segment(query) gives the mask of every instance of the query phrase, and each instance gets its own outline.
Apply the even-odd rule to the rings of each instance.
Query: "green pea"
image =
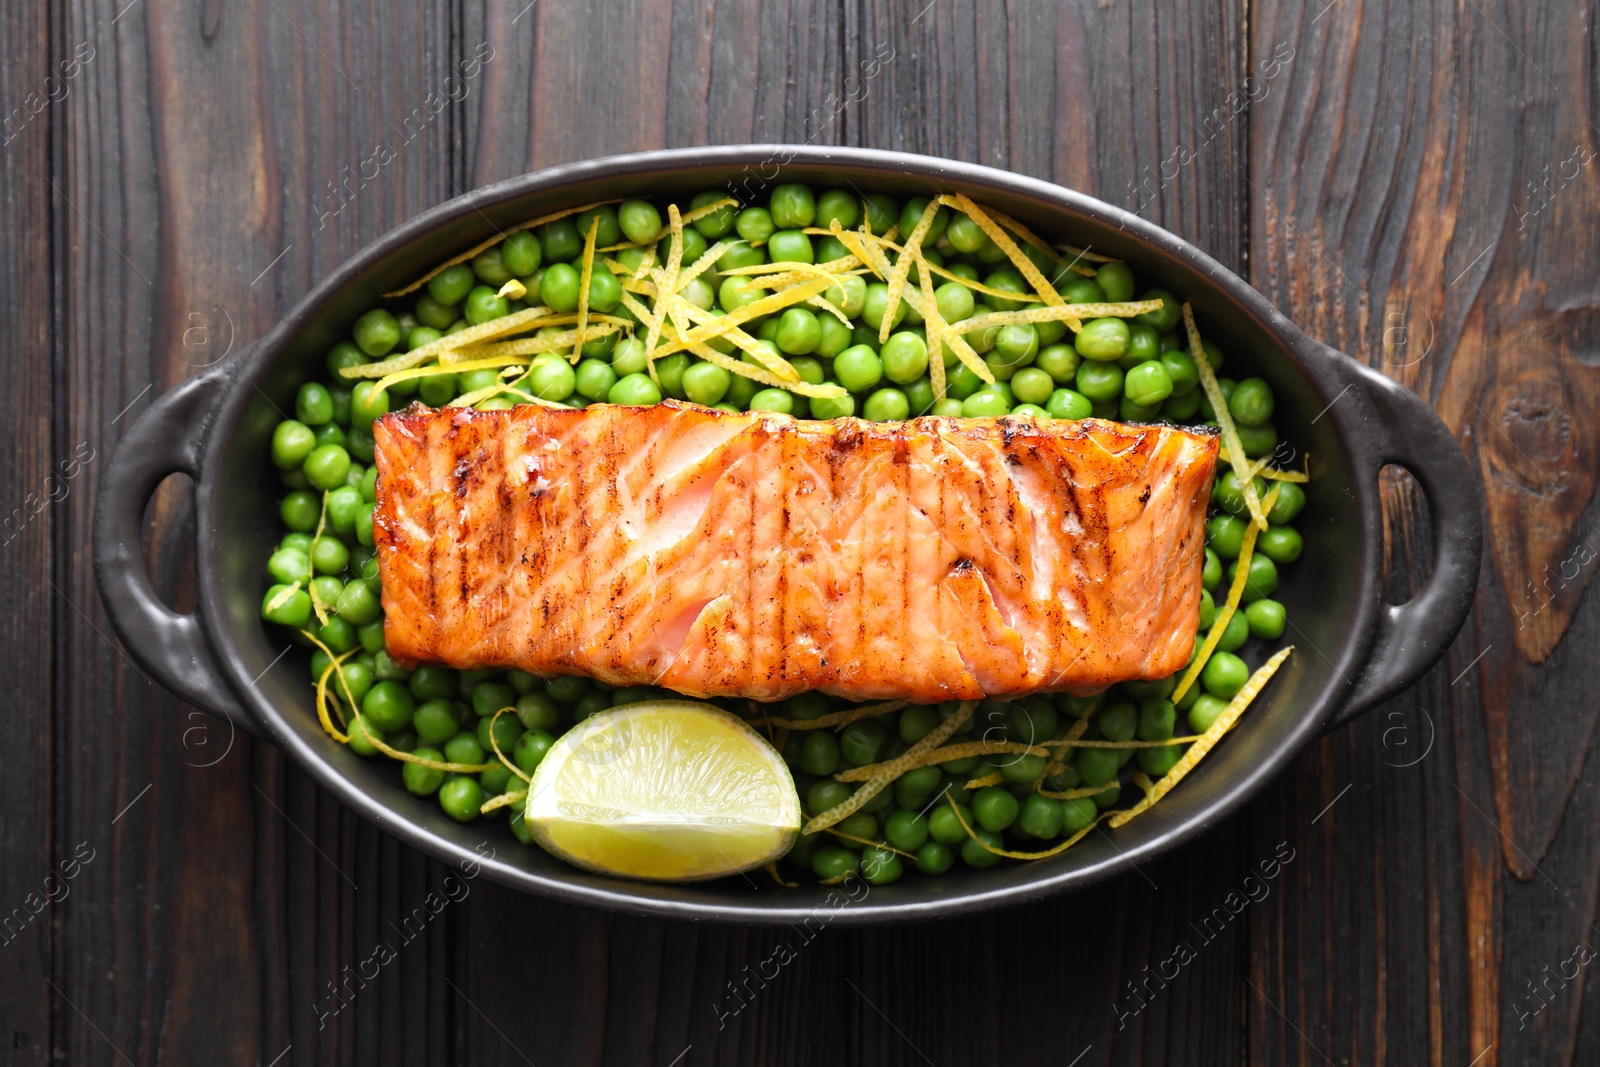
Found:
[[[647,371],[646,351],[642,340],[629,336],[617,342],[611,354],[611,366],[619,378],[628,374]]]
[[[544,400],[563,401],[572,395],[577,386],[577,377],[575,369],[563,357],[535,360],[529,371],[525,386],[533,395]]]
[[[774,340],[780,350],[785,353],[795,355],[804,355],[815,351],[821,340],[822,328],[817,315],[808,309],[799,307],[790,307],[784,311],[777,323]]]
[[[377,754],[379,750],[373,742],[373,737],[380,741],[385,739],[381,730],[360,714],[354,714],[351,718],[348,730],[349,741],[347,746],[356,754],[369,757]]]
[[[1211,501],[1234,515],[1241,515],[1248,509],[1243,488],[1238,478],[1236,470],[1230,468],[1217,478],[1212,490]],[[1253,483],[1258,500],[1266,496],[1267,490],[1265,480],[1255,476]]]
[[[1215,645],[1225,653],[1229,653],[1250,639],[1250,626],[1245,621],[1245,615],[1240,611],[1236,611],[1227,618],[1227,624]]]
[[[900,810],[891,814],[884,823],[884,836],[888,843],[894,847],[909,852],[914,852],[921,848],[929,839],[928,820],[916,811]]]
[[[898,389],[887,387],[873,392],[866,400],[863,406],[863,417],[871,421],[899,421],[908,418],[910,413],[910,403],[905,393]]]
[[[1146,360],[1125,373],[1124,389],[1128,400],[1142,407],[1152,408],[1171,396],[1173,384],[1163,363],[1158,360]]]
[[[659,389],[645,373],[634,373],[621,377],[611,388],[606,397],[607,401],[614,404],[641,406],[647,406],[659,403],[662,397]]]
[[[313,487],[323,490],[331,490],[342,485],[350,467],[350,456],[346,449],[336,444],[327,444],[313,449],[305,458],[302,469],[307,479]]]
[[[401,340],[401,328],[394,315],[384,309],[373,309],[362,315],[355,323],[352,331],[356,345],[370,358],[380,358],[393,349]]]
[[[1228,706],[1227,700],[1206,693],[1199,696],[1188,712],[1187,721],[1191,733],[1200,734],[1207,732]]]
[[[1047,762],[1044,757],[1030,754],[1023,754],[1007,757],[1000,769],[1007,781],[1018,783],[1030,783],[1036,781],[1044,776],[1047,768]]]
[[[1247,683],[1250,672],[1243,660],[1232,652],[1214,652],[1199,676],[1207,692],[1218,698],[1225,700],[1231,699]]]
[[[1161,407],[1162,416],[1169,421],[1184,422],[1191,421],[1198,411],[1203,394],[1196,389],[1187,393],[1170,397]]]
[[[726,203],[722,206],[702,216],[691,224],[696,231],[708,239],[716,240],[724,236],[734,227],[734,208]],[[729,199],[725,192],[708,190],[697,194],[691,199],[689,204],[691,211],[702,209]]]
[[[1304,507],[1306,500],[1305,494],[1298,484],[1290,482],[1283,482],[1277,500],[1267,513],[1268,523],[1280,525],[1287,524],[1297,517]]]
[[[280,548],[269,557],[267,568],[269,573],[276,581],[285,585],[304,584],[310,581],[313,575],[312,566],[307,553],[291,548]]]
[[[382,610],[378,597],[367,584],[355,580],[345,586],[333,607],[338,615],[356,626],[364,625],[376,619]]]
[[[1085,419],[1091,414],[1092,406],[1088,398],[1073,390],[1060,388],[1052,391],[1045,404],[1046,411],[1052,418],[1065,419]]]
[[[1181,321],[1181,302],[1171,293],[1161,289],[1150,289],[1140,296],[1141,301],[1161,300],[1163,305],[1158,311],[1144,313],[1135,317],[1135,321],[1161,332],[1172,330]]]
[[[461,302],[473,287],[476,280],[471,268],[464,264],[458,264],[446,268],[430,280],[427,287],[429,295],[440,305],[453,306]]]
[[[850,230],[856,227],[860,219],[860,208],[853,194],[843,189],[832,189],[824,192],[817,198],[815,206],[815,225],[825,229],[834,221],[838,221],[841,229]]]
[[[1169,745],[1138,750],[1136,757],[1141,768],[1148,776],[1158,779],[1166,775],[1182,758],[1185,745]]]
[[[541,298],[548,307],[557,312],[568,313],[575,311],[579,301],[581,282],[581,276],[578,270],[569,263],[554,263],[546,270],[541,282]]]
[[[976,303],[972,290],[958,282],[946,282],[938,287],[934,292],[936,306],[942,320],[948,323],[957,323],[973,315]]]
[[[271,442],[271,456],[273,464],[284,471],[300,467],[317,446],[315,435],[311,428],[304,423],[296,420],[286,420],[276,425]]]
[[[1209,589],[1202,589],[1200,603],[1198,628],[1202,632],[1209,632],[1215,620],[1215,601]]]
[[[920,221],[931,202],[927,197],[914,197],[906,202],[898,218],[898,227],[903,235],[909,235]],[[944,236],[951,214],[950,210],[942,206],[936,210],[932,223],[922,239],[922,248],[930,250]]]
[[[436,792],[444,782],[445,772],[407,761],[402,768],[402,780],[407,791],[417,796],[429,796]],[[443,754],[435,748],[423,746],[413,749],[412,754],[419,757],[444,763]]]
[[[1291,563],[1299,558],[1303,550],[1303,539],[1296,529],[1288,526],[1269,525],[1267,530],[1259,535],[1256,548],[1260,552],[1276,563]]]
[[[293,584],[273,584],[267,591],[262,600],[262,617],[268,621],[295,628],[305,627],[311,615],[312,607],[310,596],[302,590],[294,589]]]
[[[1257,458],[1271,454],[1277,446],[1278,438],[1275,428],[1270,422],[1261,426],[1255,427],[1240,425],[1236,427],[1242,448],[1248,458]]]
[[[1242,542],[1249,523],[1235,515],[1217,515],[1207,520],[1207,538],[1209,546],[1220,559],[1234,560],[1238,557],[1242,549]]]
[[[848,766],[863,766],[876,762],[880,751],[887,736],[882,727],[869,720],[852,724],[839,734],[839,754]]]
[[[893,382],[904,385],[916,380],[926,372],[928,365],[928,351],[924,339],[917,333],[903,331],[892,334],[881,350],[880,358],[882,363],[884,376]]]
[[[875,333],[881,330],[888,303],[888,286],[880,281],[867,284],[861,314],[862,321]],[[890,325],[891,329],[901,324],[905,317],[909,306],[902,300],[897,306]]]
[[[1262,598],[1246,606],[1244,613],[1251,636],[1275,641],[1282,636],[1286,625],[1286,608],[1279,601],[1268,598]]]
[[[861,840],[853,841],[848,838],[857,838],[867,841],[876,840],[880,831],[877,818],[864,806],[863,810],[859,811],[836,824],[836,828],[841,834],[850,836],[839,838],[839,844],[843,847],[858,851],[865,847]]]
[[[477,731],[477,739],[487,754],[495,750],[491,742],[498,745],[499,751],[507,756],[511,756],[523,732],[522,726],[514,715],[504,715],[497,719],[485,717],[478,720]]]
[[[511,275],[521,278],[531,275],[540,267],[542,260],[542,249],[536,236],[530,231],[523,230],[512,234],[506,238],[500,247],[500,255],[504,267]]]
[[[414,700],[407,688],[396,681],[379,681],[370,688],[362,702],[362,715],[381,730],[387,731],[403,729],[411,725],[415,708]]]
[[[1220,556],[1212,548],[1208,547],[1205,550],[1202,578],[1203,586],[1209,590],[1215,589],[1220,585],[1222,578],[1222,566]]]
[[[785,414],[793,414],[795,410],[795,397],[786,390],[770,387],[761,389],[752,396],[747,406],[749,411],[761,411]]]
[[[513,746],[513,758],[518,767],[531,776],[555,742],[555,737],[545,729],[535,728],[527,730],[520,735]]]
[[[430,699],[416,706],[413,712],[411,726],[421,740],[430,745],[442,744],[455,736],[460,728],[450,701],[446,699]]]
[[[973,815],[979,826],[997,834],[1012,824],[1019,813],[1020,805],[1016,796],[1008,790],[997,786],[991,786],[977,791],[972,800]]]
[[[752,207],[740,211],[735,220],[735,228],[741,238],[752,244],[768,240],[776,230],[771,214],[766,208]]]
[[[884,376],[882,363],[878,355],[870,346],[862,344],[847,348],[835,358],[833,369],[835,377],[842,386],[852,392],[863,392],[877,386]]]
[[[485,680],[477,683],[472,687],[471,698],[472,707],[476,716],[483,718],[489,717],[502,708],[514,707],[517,697],[516,693],[510,685],[501,682]]]
[[[595,244],[600,247],[616,244],[620,241],[622,234],[615,211],[611,205],[604,205],[577,214],[572,220],[572,231],[578,245],[571,256],[556,256],[552,251],[552,259],[574,259],[582,253],[583,245],[592,226],[596,229]]]
[[[1276,564],[1267,556],[1257,553],[1251,555],[1242,597],[1243,602],[1249,603],[1271,594],[1276,589],[1279,578]],[[1228,577],[1230,582],[1234,579],[1238,564],[1236,559],[1228,568]]]
[[[982,827],[975,827],[972,836],[961,844],[960,853],[964,863],[975,869],[988,869],[997,865],[1001,858],[994,850],[1002,849],[1004,845],[1001,835]]]
[[[1073,381],[1082,359],[1072,346],[1065,344],[1056,344],[1040,349],[1033,366],[1049,375],[1056,384],[1066,384]]]
[[[519,691],[515,706],[515,713],[524,729],[554,730],[561,722],[561,708],[545,691],[530,688],[526,691]],[[520,672],[511,672],[511,679],[514,691],[519,687],[518,675],[525,679],[530,687],[536,680],[530,675],[524,675]]]
[[[1077,833],[1085,829],[1093,823],[1097,815],[1097,809],[1093,800],[1088,798],[1074,798],[1061,802],[1062,820],[1062,831],[1069,835]]]
[[[927,815],[929,834],[934,841],[947,845],[960,844],[968,835],[961,822],[963,818],[968,826],[974,825],[974,816],[969,808],[962,806],[958,817],[956,809],[951,806],[947,800],[943,800]]]
[[[347,447],[348,443],[348,433],[338,424],[326,424],[314,430],[314,440],[316,446],[331,444]]]
[[[828,775],[833,773],[838,766],[840,754],[840,745],[832,733],[826,730],[807,731],[802,743],[800,766],[807,773],[817,775]]]
[[[512,273],[506,266],[503,260],[501,248],[497,245],[475,256],[471,262],[471,266],[477,280],[488,286],[497,289],[511,279]]]
[[[1171,701],[1160,698],[1148,698],[1139,702],[1137,736],[1141,741],[1156,741],[1167,740],[1174,736],[1176,717],[1176,708]]]
[[[661,214],[649,201],[634,199],[625,201],[617,208],[617,219],[623,234],[631,243],[646,244],[655,240],[663,227]]]
[[[962,414],[966,417],[997,417],[1009,413],[1011,405],[1006,395],[995,386],[985,386],[967,397],[962,403]]]
[[[373,517],[375,510],[375,505],[369,503],[362,505],[357,514],[355,529],[358,543],[368,548],[373,548],[375,544],[373,524]]]
[[[1075,379],[1076,391],[1092,402],[1104,402],[1114,400],[1122,391],[1124,379],[1124,371],[1113,362],[1103,362],[1085,361],[1079,366]]]
[[[1084,359],[1102,361],[1114,361],[1120,358],[1127,352],[1130,337],[1128,324],[1120,318],[1098,318],[1085,323],[1074,339],[1075,350]]]
[[[1075,767],[1085,786],[1096,787],[1107,785],[1115,780],[1120,764],[1118,750],[1106,748],[1084,748],[1078,750],[1074,762]]]
[[[731,377],[730,372],[714,364],[702,361],[694,363],[683,370],[680,381],[685,397],[693,402],[708,406],[718,403],[727,394]]]
[[[1239,382],[1229,400],[1229,408],[1237,424],[1241,426],[1259,427],[1267,423],[1272,417],[1275,405],[1272,390],[1266,381],[1252,376]]]
[[[1135,735],[1137,723],[1137,710],[1133,704],[1120,702],[1111,705],[1100,712],[1095,721],[1103,738],[1110,741],[1123,742],[1132,740]]]
[[[948,872],[953,865],[955,854],[948,845],[935,841],[929,841],[915,852],[915,865],[920,873],[931,876],[937,876]]]
[[[807,791],[805,808],[808,813],[814,816],[830,810],[849,799],[852,789],[848,785],[825,778],[812,784]]]
[[[1179,351],[1169,351],[1161,354],[1159,358],[1173,384],[1172,396],[1181,396],[1196,392],[1199,384],[1199,375],[1194,359],[1185,352]]]
[[[476,779],[466,776],[449,778],[440,787],[438,793],[441,807],[447,816],[458,822],[465,823],[473,821],[479,816],[484,799],[483,789]]]
[[[1131,300],[1135,290],[1135,283],[1132,270],[1121,261],[1101,264],[1093,278],[1103,291],[1105,301],[1121,303]]]
[[[1031,294],[1031,287],[1014,267],[1008,266],[990,273],[984,280],[984,284],[991,289],[1023,295]],[[1026,306],[1027,301],[994,296],[990,294],[987,301],[1000,311],[1016,311]]]
[[[376,419],[389,411],[389,398],[388,393],[377,388],[377,382],[368,380],[358,383],[354,388],[351,399],[351,419],[352,427],[360,426],[369,428]]]
[[[769,210],[775,227],[782,230],[789,230],[812,226],[816,218],[816,204],[813,192],[808,186],[796,183],[776,185],[771,194]]]
[[[857,853],[837,845],[829,845],[818,848],[812,857],[811,865],[814,874],[821,880],[830,881],[841,879],[860,869]]]
[[[863,853],[861,867],[862,877],[871,885],[887,885],[899,880],[903,875],[903,864],[899,854],[889,850],[869,846]]]
[[[577,393],[591,400],[599,400],[605,398],[618,379],[617,375],[609,363],[596,359],[588,359],[579,363],[574,372],[574,382]]]
[[[480,765],[486,761],[486,751],[478,739],[474,727],[472,731],[460,730],[445,743],[443,750],[448,762],[469,765]]]
[[[1065,819],[1061,803],[1053,799],[1037,794],[1031,794],[1024,801],[1016,823],[1018,829],[1030,836],[1044,840],[1052,839],[1060,834]]]
[[[791,229],[774,232],[768,242],[768,250],[772,263],[787,262],[815,263],[815,254],[810,237],[799,230]]]

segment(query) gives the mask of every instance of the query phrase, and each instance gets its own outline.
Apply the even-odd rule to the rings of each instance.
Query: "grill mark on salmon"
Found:
[[[1118,681],[1166,677],[1188,662],[1197,623],[1205,510],[1219,442],[1215,436],[1167,427],[997,419],[921,419],[881,426],[850,419],[812,423],[765,413],[730,414],[670,401],[647,409],[598,405],[578,412],[529,405],[496,412],[412,408],[376,422],[378,490],[375,528],[389,653],[399,664],[521,669],[538,675],[587,674],[617,685],[660,684],[691,695],[776,700],[811,688],[857,700],[903,698],[921,702],[1059,691],[1090,694]]]

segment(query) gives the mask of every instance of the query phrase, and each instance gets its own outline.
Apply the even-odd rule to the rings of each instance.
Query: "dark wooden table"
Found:
[[[539,1064],[880,1063],[1533,1064],[1600,1062],[1600,1019],[1588,983],[1600,878],[1600,775],[1586,765],[1596,726],[1600,615],[1584,595],[1596,571],[1600,369],[1593,4],[1496,0],[1267,0],[767,3],[305,0],[58,0],[0,5],[0,322],[6,766],[0,777],[0,1058],[9,1063],[470,1063]],[[732,1018],[728,988],[795,934],[642,921],[546,903],[479,882],[341,1011],[324,1015],[326,984],[360,964],[446,871],[353,817],[263,743],[238,742],[143,678],[110,637],[88,564],[96,482],[121,431],[157,395],[264,330],[318,279],[394,223],[474,186],[561,161],[647,147],[756,140],[854,144],[920,151],[1010,168],[1096,194],[1183,234],[1249,280],[1310,333],[1388,371],[1436,403],[1484,480],[1490,534],[1475,611],[1453,649],[1417,688],[1314,746],[1244,813],[1178,853],[1094,890],[973,920],[820,935]],[[191,604],[193,509],[180,477],[149,507],[148,556],[170,603]],[[1385,491],[1392,597],[1403,600],[1429,568],[1427,509],[1403,475]],[[1259,897],[1211,937],[1198,927],[1237,892]],[[1294,857],[1258,890],[1247,876],[1273,855]]]

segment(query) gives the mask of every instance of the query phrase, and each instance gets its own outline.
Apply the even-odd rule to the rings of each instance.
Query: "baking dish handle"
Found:
[[[1427,402],[1406,387],[1339,352],[1327,349],[1359,399],[1359,409],[1350,424],[1361,467],[1358,476],[1376,479],[1384,464],[1397,464],[1413,474],[1430,508],[1433,534],[1433,569],[1422,588],[1405,605],[1382,604],[1371,656],[1341,709],[1328,724],[1329,731],[1345,724],[1418,681],[1443,655],[1456,636],[1472,606],[1481,563],[1483,533],[1481,499],[1476,478],[1454,435]]]
[[[111,622],[127,651],[161,684],[189,702],[258,737],[260,730],[235,701],[198,615],[176,613],[160,600],[147,572],[141,533],[146,506],[153,492],[167,475],[182,472],[199,481],[203,446],[217,400],[227,381],[220,368],[185,382],[159,398],[126,430],[99,485],[94,522],[94,565],[101,596]]]

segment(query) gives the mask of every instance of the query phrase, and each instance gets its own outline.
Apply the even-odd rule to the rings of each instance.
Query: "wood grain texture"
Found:
[[[1353,787],[1314,828],[1321,845],[1307,856],[1303,900],[1256,916],[1251,972],[1260,996],[1251,1033],[1252,1060],[1315,1062],[1316,1052],[1366,1062],[1377,1049],[1396,1062],[1583,1062],[1576,1049],[1594,1044],[1583,969],[1566,961],[1596,937],[1592,770],[1585,766],[1595,730],[1595,701],[1579,693],[1596,638],[1594,609],[1583,602],[1592,571],[1595,452],[1595,182],[1585,162],[1595,140],[1592,11],[1579,5],[1262,5],[1252,15],[1252,52],[1258,56],[1287,41],[1296,57],[1251,114],[1252,281],[1311,333],[1395,375],[1433,401],[1475,461],[1486,488],[1489,547],[1474,614],[1449,657],[1418,686],[1312,750],[1263,807],[1276,813],[1267,835],[1287,834]],[[1427,508],[1409,483],[1385,481],[1393,596],[1403,601],[1429,568]]]
[[[0,1035],[13,1062],[741,1064],[746,1063],[1586,1063],[1600,1055],[1587,977],[1556,977],[1577,944],[1596,945],[1598,780],[1586,763],[1598,710],[1587,678],[1600,635],[1580,548],[1600,549],[1595,422],[1596,168],[1567,162],[1596,143],[1593,11],[1572,3],[1197,3],[633,0],[596,8],[560,1],[230,5],[213,0],[57,0],[0,11],[0,102],[8,112],[83,47],[71,90],[0,146],[0,295],[11,450],[0,470],[0,505],[16,508],[56,462],[92,449],[70,491],[0,548],[7,600],[3,637],[22,690],[10,772],[0,784],[0,908],[14,907],[81,843],[94,851],[66,897],[0,949]],[[1314,747],[1245,814],[1153,864],[1085,892],[974,919],[881,930],[762,931],[623,918],[521,896],[438,866],[357,820],[266,745],[249,743],[148,683],[111,641],[88,566],[94,484],[122,428],[158,394],[260,334],[318,279],[394,224],[469,188],[557,162],[635,149],[756,139],[903,148],[992,164],[1081,188],[1175,230],[1250,279],[1307,332],[1381,367],[1433,400],[1474,458],[1486,485],[1492,543],[1474,616],[1450,657],[1417,688]],[[176,481],[156,495],[147,524],[151,572],[172,604],[192,601],[193,509]],[[1388,479],[1385,503],[1393,598],[1407,597],[1430,565],[1427,509],[1404,478]],[[385,942],[399,951],[364,988],[351,979]],[[414,909],[446,889],[459,897],[423,926]],[[1261,898],[1232,918],[1229,894]]]
[[[0,352],[0,381],[11,400],[12,445],[0,462],[0,570],[7,609],[0,618],[0,640],[15,671],[32,680],[28,709],[14,709],[16,766],[0,780],[0,1005],[0,1056],[17,1064],[47,1064],[53,1046],[51,981],[57,977],[55,919],[69,906],[77,879],[56,868],[58,860],[73,861],[71,850],[57,852],[55,788],[56,741],[51,714],[57,636],[47,624],[59,599],[50,587],[64,569],[51,549],[62,500],[82,491],[81,473],[70,448],[62,452],[54,404],[52,228],[51,133],[76,81],[54,67],[47,10],[28,5],[0,10]]]

